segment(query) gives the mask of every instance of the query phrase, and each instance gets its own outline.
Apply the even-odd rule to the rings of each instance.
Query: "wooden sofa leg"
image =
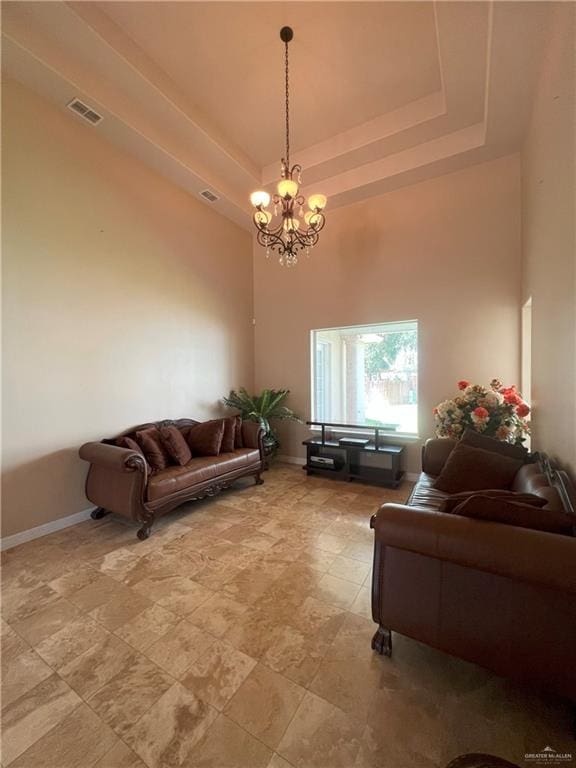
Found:
[[[265,482],[264,481],[261,477],[261,476],[260,472],[259,472],[255,474],[255,484],[257,485],[261,485]]]
[[[90,515],[93,520],[98,520],[103,518],[110,513],[109,511],[101,507],[100,507],[93,509]]]
[[[146,540],[150,535],[152,526],[155,518],[153,513],[145,513],[142,517],[142,526],[137,532],[137,536],[139,540]]]
[[[380,626],[372,639],[371,647],[378,653],[390,657],[392,654],[392,640],[391,631],[383,626]]]

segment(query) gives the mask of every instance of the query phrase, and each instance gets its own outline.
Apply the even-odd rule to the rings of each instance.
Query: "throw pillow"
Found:
[[[235,435],[235,449],[240,449],[244,447],[242,436],[242,420],[241,416],[236,416]]]
[[[142,449],[135,440],[127,436],[122,436],[116,440],[116,446],[129,449],[139,453],[139,454],[143,455]]]
[[[524,462],[528,459],[528,452],[526,448],[493,438],[484,435],[471,429],[466,429],[462,437],[460,442],[471,447],[478,448],[514,458],[518,459]]]
[[[432,486],[437,489],[451,494],[466,491],[509,488],[516,473],[523,464],[522,460],[477,448],[471,447],[460,442],[454,449],[448,458],[440,474]]]
[[[160,433],[163,444],[170,456],[181,466],[186,465],[192,458],[192,454],[188,444],[179,429],[174,426],[169,426],[160,428]]]
[[[189,428],[187,439],[188,443],[193,455],[208,456],[214,456],[219,455],[224,433],[224,419],[201,423]]]
[[[167,468],[170,464],[170,457],[162,442],[160,434],[157,428],[153,427],[144,430],[136,431],[135,437],[148,463],[153,471],[160,471]]]
[[[454,509],[454,514],[482,520],[497,522],[515,526],[543,531],[570,535],[576,525],[576,519],[562,511],[539,508],[526,504],[521,504],[502,498],[492,498],[478,494],[464,501]]]
[[[220,450],[221,453],[232,452],[235,450],[236,426],[236,417],[234,416],[221,420],[214,420],[216,421],[224,421],[224,430]]]
[[[536,494],[515,492],[504,489],[488,489],[479,491],[465,491],[451,495],[442,502],[439,511],[445,513],[452,513],[456,507],[464,501],[472,496],[480,495],[492,498],[505,499],[517,503],[528,504],[535,507],[544,507],[547,503],[547,499]]]

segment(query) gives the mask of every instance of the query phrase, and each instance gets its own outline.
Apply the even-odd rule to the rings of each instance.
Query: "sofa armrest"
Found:
[[[426,441],[422,449],[422,471],[428,474],[436,476],[440,474],[445,463],[458,441],[448,438],[431,438]]]
[[[138,469],[146,474],[147,467],[146,462],[142,454],[133,450],[98,442],[91,442],[82,445],[79,451],[80,458],[95,465],[119,472],[132,472]]]
[[[246,448],[260,449],[262,457],[263,455],[263,446],[262,442],[265,432],[265,431],[258,422],[243,420],[242,425],[242,437],[243,443]]]
[[[476,520],[457,515],[441,513],[427,509],[396,504],[384,504],[371,520],[371,527],[375,529],[376,546],[390,546],[517,580],[576,594],[576,538],[507,525],[495,522]]]

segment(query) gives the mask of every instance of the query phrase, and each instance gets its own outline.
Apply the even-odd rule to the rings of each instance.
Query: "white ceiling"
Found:
[[[209,187],[221,197],[213,206],[243,226],[250,226],[248,196],[254,188],[275,182],[284,146],[283,46],[278,35],[280,27],[289,23],[296,35],[290,46],[292,160],[304,166],[304,184],[329,195],[329,210],[407,184],[518,150],[523,137],[550,4],[545,2],[129,2],[3,2],[3,69],[63,108],[76,95],[106,117],[95,129],[195,195]]]

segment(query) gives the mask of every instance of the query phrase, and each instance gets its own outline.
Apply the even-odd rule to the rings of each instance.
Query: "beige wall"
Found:
[[[264,249],[254,246],[256,332],[255,337],[256,386],[288,387],[292,392],[291,405],[307,419],[310,413],[310,360],[309,337],[310,329],[413,319],[419,320],[420,368],[419,375],[420,435],[424,438],[434,434],[432,407],[439,401],[455,394],[456,381],[462,378],[488,383],[495,375],[507,383],[519,381],[520,237],[520,157],[511,156],[398,190],[350,207],[327,212],[327,223],[318,246],[293,269],[281,268],[273,258],[266,259]],[[281,453],[293,456],[305,455],[300,442],[307,429],[291,424],[283,432],[284,443]],[[408,471],[419,471],[419,444],[409,443]]]
[[[151,419],[187,416],[200,418],[214,414],[218,399],[233,386],[253,386],[252,250],[251,236],[99,138],[98,132],[62,110],[55,109],[16,83],[3,84],[3,371],[4,455],[2,535],[6,536],[88,508],[83,489],[86,466],[76,455],[80,443],[110,435],[128,426]]]
[[[575,55],[574,51],[576,6],[572,3],[556,4],[539,82],[534,98],[533,112],[522,155],[523,173],[523,301],[532,297],[532,362],[533,448],[547,451],[576,474],[576,158]]]

